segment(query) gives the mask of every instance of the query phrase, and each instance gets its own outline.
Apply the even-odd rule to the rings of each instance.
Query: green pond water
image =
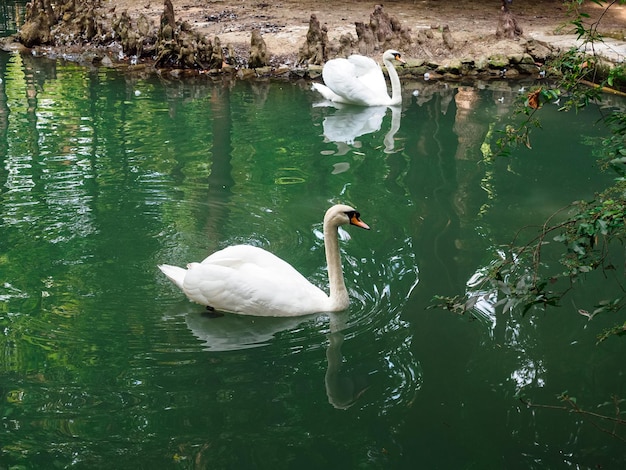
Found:
[[[22,22],[25,15],[26,5],[28,2],[25,0],[3,0],[0,4],[0,37],[8,36],[8,35],[16,33],[18,29],[18,23]]]
[[[604,135],[597,107],[566,115],[550,104],[541,109],[542,129],[533,133],[533,150],[519,149],[508,157],[485,163],[482,152],[511,115],[522,83],[478,83],[459,89],[457,84],[405,83],[401,109],[337,109],[321,106],[307,83],[221,83],[203,77],[181,81],[0,54],[0,468],[231,469],[351,468],[432,469],[624,468],[626,446],[579,415],[548,408],[526,408],[518,398],[519,394],[537,403],[560,406],[557,395],[567,390],[585,409],[612,415],[611,396],[625,397],[624,340],[614,338],[596,347],[596,334],[618,321],[609,315],[589,321],[577,313],[607,288],[600,279],[574,292],[559,309],[501,314],[485,302],[479,321],[428,307],[434,295],[463,294],[469,279],[492,259],[494,247],[510,241],[522,226],[537,224],[574,199],[589,198],[614,176],[599,172],[586,139]],[[184,265],[234,243],[250,243],[280,255],[321,288],[327,289],[321,221],[326,208],[339,201],[355,206],[373,230],[347,227],[340,241],[345,275],[352,302],[346,313],[283,319],[206,315],[202,306],[192,304],[156,268],[161,263]]]

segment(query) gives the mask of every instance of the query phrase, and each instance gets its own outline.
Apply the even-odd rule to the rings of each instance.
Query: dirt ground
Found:
[[[306,36],[310,15],[315,14],[322,25],[327,28],[329,41],[336,40],[343,34],[350,32],[356,39],[355,20],[367,23],[376,3],[357,0],[214,0],[172,0],[177,20],[185,20],[195,29],[212,37],[219,36],[222,43],[244,48],[249,46],[251,30],[259,29],[267,45],[269,54],[295,57]],[[385,12],[395,17],[415,34],[421,29],[429,29],[449,25],[456,47],[449,55],[484,55],[494,48],[507,50],[514,46],[494,39],[500,13],[500,0],[389,0],[383,3]],[[539,2],[520,0],[515,0],[511,8],[524,32],[524,37],[555,37],[572,32],[572,27],[568,23],[572,14],[562,0],[543,0]],[[592,2],[587,1],[582,11],[590,15],[589,22],[594,23],[600,18],[599,32],[623,39],[626,32],[626,5],[615,4],[607,11]],[[150,18],[157,28],[163,7],[162,1],[148,0],[103,0],[103,5],[118,12],[126,10],[134,18],[142,12]],[[408,57],[414,51],[403,51]]]

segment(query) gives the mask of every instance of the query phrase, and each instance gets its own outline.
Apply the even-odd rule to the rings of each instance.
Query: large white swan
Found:
[[[360,214],[350,206],[339,204],[331,207],[325,214],[323,227],[330,296],[312,284],[288,263],[263,249],[247,245],[235,245],[214,253],[200,263],[194,262],[187,265],[187,269],[169,265],[159,265],[160,270],[193,301],[215,310],[249,315],[287,317],[322,312],[334,312],[346,309],[350,303],[344,280],[338,243],[338,226],[350,224],[366,229],[370,227],[360,219]]]
[[[391,106],[400,104],[402,99],[400,81],[393,62],[405,63],[398,51],[394,50],[386,50],[383,55],[383,61],[387,69],[391,83],[392,97],[388,96],[387,85],[382,70],[373,59],[359,55],[352,55],[347,58],[339,58],[328,61],[323,68],[322,75],[325,85],[315,83],[311,86],[326,99],[334,102],[364,106]]]

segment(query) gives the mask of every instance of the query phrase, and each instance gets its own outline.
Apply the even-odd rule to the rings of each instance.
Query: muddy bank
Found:
[[[408,64],[399,71],[403,77],[453,80],[467,77],[492,78],[545,74],[544,63],[560,52],[549,41],[534,39],[525,23],[539,15],[522,14],[519,22],[515,11],[487,6],[472,10],[464,1],[457,2],[459,9],[456,19],[448,14],[444,23],[415,10],[415,2],[393,2],[389,11],[380,5],[360,6],[345,4],[340,19],[328,4],[327,11],[318,11],[319,3],[286,2],[273,5],[262,3],[236,8],[224,2],[204,2],[203,8],[192,1],[176,5],[170,0],[165,0],[162,7],[146,3],[106,0],[72,1],[33,0],[25,15],[25,21],[18,34],[2,43],[5,49],[24,49],[33,55],[67,59],[91,66],[128,67],[168,74],[175,77],[198,74],[218,77],[225,74],[240,78],[318,78],[324,62],[333,57],[358,53],[378,58],[383,50],[392,47],[403,52]],[[543,33],[552,20],[552,28],[566,23],[562,15],[554,19],[547,19],[541,26]],[[275,39],[286,31],[290,41],[281,43]],[[307,15],[307,4],[315,12]],[[253,21],[244,20],[244,11]],[[337,23],[324,21],[331,16]],[[445,8],[437,3],[436,9]]]

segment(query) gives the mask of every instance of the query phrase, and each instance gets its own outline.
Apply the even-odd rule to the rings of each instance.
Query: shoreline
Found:
[[[16,35],[2,41],[1,49],[29,53],[35,56],[69,60],[84,65],[149,70],[176,78],[190,75],[233,76],[238,79],[319,79],[324,60],[357,52],[379,60],[383,50],[389,45],[403,52],[407,65],[399,70],[401,78],[422,79],[427,75],[432,80],[442,79],[456,81],[467,79],[518,78],[550,73],[543,65],[563,51],[578,46],[575,35],[554,34],[555,29],[567,24],[562,12],[554,16],[540,15],[529,6],[519,12],[520,33],[507,38],[495,37],[498,12],[481,6],[469,12],[461,10],[444,25],[440,20],[450,12],[436,2],[424,1],[421,10],[412,7],[416,2],[393,2],[387,7],[337,2],[345,6],[339,18],[333,17],[330,5],[309,3],[313,9],[306,21],[300,3],[284,1],[276,5],[258,4],[260,9],[251,8],[244,2],[232,4],[218,2],[216,13],[201,2],[190,0],[184,4],[166,0],[162,9],[124,0],[100,0],[101,8],[76,7],[57,22],[31,13]],[[600,52],[606,67],[622,63],[626,54],[626,41],[605,37],[605,44],[595,46],[595,53]],[[368,44],[366,35],[358,33],[359,24],[372,27],[375,19],[379,27],[389,17],[389,26],[383,38]],[[626,15],[626,5],[620,5],[613,13],[608,27],[616,27]],[[36,44],[41,40],[42,22],[50,23],[48,44]],[[92,34],[75,27],[91,22]],[[261,56],[258,66],[251,67],[254,51]],[[260,39],[260,53],[255,47],[253,30]],[[373,19],[379,7],[383,16]],[[302,52],[308,48],[314,53],[308,56]],[[368,32],[380,35],[380,29]],[[37,0],[43,5],[49,0]],[[309,40],[316,32],[319,37]]]

